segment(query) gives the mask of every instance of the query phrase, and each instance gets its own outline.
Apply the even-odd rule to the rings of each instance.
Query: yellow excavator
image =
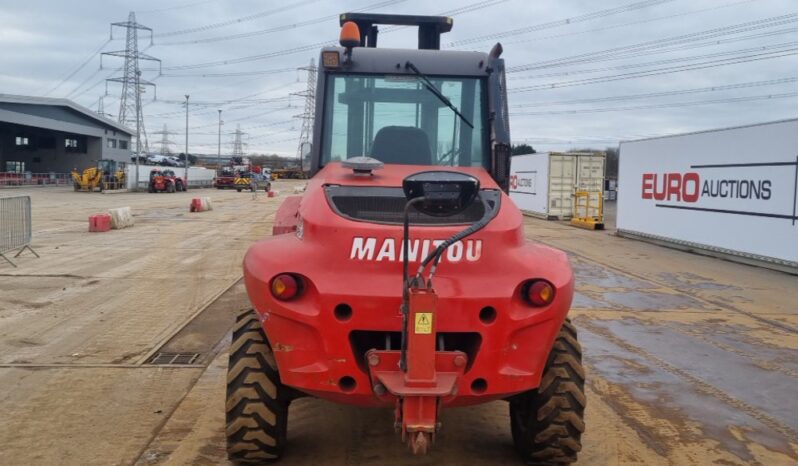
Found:
[[[121,189],[126,187],[125,178],[125,163],[113,160],[102,159],[98,161],[96,166],[85,169],[81,174],[76,169],[71,172],[75,191],[89,191],[89,192]]]

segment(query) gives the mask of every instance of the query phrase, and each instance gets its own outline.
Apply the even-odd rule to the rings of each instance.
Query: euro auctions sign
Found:
[[[798,119],[750,126],[621,143],[619,174],[617,227],[623,233],[637,234],[764,260],[798,265]]]

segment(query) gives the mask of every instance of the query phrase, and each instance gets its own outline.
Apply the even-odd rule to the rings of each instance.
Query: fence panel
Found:
[[[16,268],[16,265],[8,258],[6,254],[18,250],[14,257],[17,257],[26,249],[30,250],[36,257],[40,257],[30,246],[32,235],[31,212],[31,201],[30,196],[17,196],[13,197],[4,197],[0,198],[0,256]]]
[[[72,185],[71,173],[59,173],[53,172],[43,173],[25,172],[21,173],[13,172],[0,172],[0,187],[39,186],[59,186]]]

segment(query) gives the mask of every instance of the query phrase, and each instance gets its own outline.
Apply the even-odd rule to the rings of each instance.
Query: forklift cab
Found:
[[[103,172],[107,175],[109,174],[113,174],[117,171],[119,162],[114,160],[104,159],[100,159],[97,164],[97,168]]]
[[[313,144],[310,149],[311,177],[328,163],[367,155],[387,164],[401,164],[446,167],[484,167],[504,190],[508,189],[510,145],[503,60],[499,58],[502,50],[499,43],[488,53],[439,50],[440,35],[452,28],[452,18],[440,17],[346,13],[341,16],[343,47],[327,47],[322,50],[317,85],[316,115]],[[418,26],[419,32],[418,49],[377,49],[378,24]],[[354,33],[356,37],[343,37]]]

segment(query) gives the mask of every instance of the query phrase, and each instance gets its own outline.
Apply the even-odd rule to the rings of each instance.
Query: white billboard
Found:
[[[798,119],[764,124],[620,143],[617,227],[620,232],[636,233],[754,258],[798,265],[798,218],[795,211],[798,198]]]
[[[511,157],[510,185],[509,192],[510,197],[522,211],[543,215],[548,215],[549,167],[549,159],[548,154],[531,154]]]

